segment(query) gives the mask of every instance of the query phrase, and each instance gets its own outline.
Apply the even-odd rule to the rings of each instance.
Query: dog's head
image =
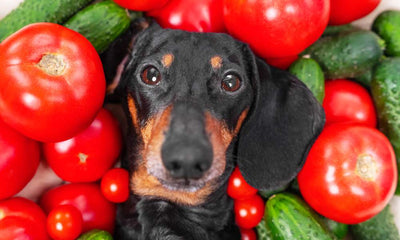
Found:
[[[127,149],[129,153],[124,161],[131,172],[131,188],[136,195],[167,199],[181,204],[194,205],[200,204],[225,181],[234,164],[238,164],[240,170],[247,181],[256,188],[266,190],[280,187],[293,179],[301,168],[310,147],[321,130],[324,122],[323,110],[307,88],[299,80],[285,72],[270,67],[254,56],[248,46],[225,34],[207,33],[191,33],[183,31],[162,29],[154,23],[136,37],[130,58],[125,67],[119,87],[122,92],[130,125]]]

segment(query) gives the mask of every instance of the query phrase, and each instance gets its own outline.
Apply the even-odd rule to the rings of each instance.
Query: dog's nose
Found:
[[[171,145],[166,148],[162,152],[162,159],[165,167],[168,171],[172,177],[176,178],[193,179],[198,179],[202,177],[207,170],[211,167],[212,161],[212,150],[207,146],[203,144],[193,143],[185,143],[175,143],[172,147]]]

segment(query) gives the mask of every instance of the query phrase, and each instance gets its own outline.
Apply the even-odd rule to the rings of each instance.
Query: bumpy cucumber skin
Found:
[[[106,1],[100,2],[89,6],[79,12],[66,22],[64,25],[65,26],[80,33],[88,39],[99,53],[103,52],[117,37],[128,29],[130,24],[130,18],[126,10],[113,2],[113,1],[108,0]]]
[[[389,139],[394,149],[397,160],[397,166],[400,173],[400,57],[395,57],[393,58],[388,58],[379,63],[375,68],[371,85],[371,92],[374,100],[378,115],[380,129]],[[400,196],[400,179],[399,177],[396,194]]]
[[[319,217],[314,213],[312,209],[305,204],[303,200],[292,194],[286,193],[280,193],[273,196],[267,201],[265,215],[266,223],[272,234],[272,239],[277,240],[295,239],[300,240],[306,239],[311,240],[331,240],[336,238],[326,229]]]
[[[15,9],[2,19],[0,21],[0,42],[16,31],[25,26],[32,23],[41,22],[50,22],[59,24],[63,23],[74,14],[94,0],[25,0]]]
[[[113,240],[113,238],[110,233],[106,232],[108,231],[98,230],[92,230],[88,232],[87,232],[80,236],[77,240]]]
[[[258,238],[256,239],[261,240],[273,240],[270,230],[267,227],[264,219],[262,219],[262,220],[256,227],[257,234]]]
[[[305,84],[311,91],[319,102],[322,104],[325,92],[325,81],[324,74],[321,68],[318,63],[314,60],[310,58],[300,58],[291,64],[288,70]]]
[[[351,229],[353,240],[400,240],[400,236],[397,228],[394,221],[394,218],[390,211],[390,205],[387,205],[380,213],[369,220],[355,225],[351,225]]]
[[[381,13],[374,21],[372,26],[372,30],[378,34],[381,38],[385,40],[386,46],[385,54],[389,56],[400,56],[400,11],[390,10]]]
[[[334,234],[337,238],[337,239],[341,239],[340,240],[345,238],[348,232],[348,228],[349,228],[347,224],[341,223],[335,221],[322,216],[321,217],[321,218],[328,230]]]
[[[375,65],[381,58],[383,54],[384,45],[384,41],[377,36],[373,31],[361,30],[359,31],[353,31],[329,37],[322,38],[305,50],[303,54],[308,55],[319,63],[327,79],[344,78],[353,78],[362,74]]]

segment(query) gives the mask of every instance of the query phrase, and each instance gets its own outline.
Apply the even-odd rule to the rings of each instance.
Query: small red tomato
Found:
[[[109,111],[102,108],[92,123],[88,128],[72,138],[61,142],[47,143],[43,143],[43,152],[46,159],[50,166],[59,177],[66,181],[73,182],[91,182],[99,180],[108,169],[112,167],[119,155],[122,145],[122,137],[118,122]]]
[[[234,199],[241,199],[249,197],[255,195],[258,191],[258,190],[247,183],[244,179],[238,167],[236,167],[232,173],[228,181],[227,192],[230,197]]]
[[[325,111],[326,119],[326,125],[334,123],[353,123],[375,128],[377,124],[377,117],[373,99],[367,90],[359,84],[349,80],[343,79],[339,79],[335,80],[328,80],[325,84],[325,96],[322,104]]]
[[[131,10],[140,11],[147,11],[155,9],[160,8],[165,5],[168,1],[169,0],[113,0],[114,2],[123,7]]]
[[[106,172],[102,178],[101,183],[101,190],[103,194],[108,200],[112,202],[119,203],[123,202],[127,200],[129,196],[129,174],[127,170],[120,168],[115,168]]]
[[[49,212],[47,219],[47,230],[50,236],[55,240],[73,240],[77,238],[81,234],[82,230],[82,216],[79,210],[75,207],[71,205],[59,205]]]
[[[242,229],[241,227],[240,231],[241,235],[241,240],[257,240],[257,236],[254,230],[252,229]]]
[[[170,0],[166,5],[161,8],[147,13],[149,16],[154,17],[161,26],[165,28],[179,29],[188,31],[203,32],[224,32],[225,30],[223,19],[223,11],[222,0]]]
[[[330,0],[331,6],[329,22],[330,25],[339,25],[346,24],[363,17],[367,15],[375,9],[382,0],[350,0],[352,1],[344,0]]]
[[[234,207],[235,219],[236,223],[240,228],[249,229],[256,227],[263,217],[265,205],[263,200],[260,196],[256,194],[251,197],[243,199],[238,199],[234,201]]]

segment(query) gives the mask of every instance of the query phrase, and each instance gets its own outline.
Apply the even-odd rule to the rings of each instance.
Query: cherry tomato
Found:
[[[45,142],[61,141],[69,138],[88,127],[102,106],[105,94],[105,78],[100,58],[94,48],[88,40],[77,32],[53,23],[36,23],[27,26],[10,36],[0,44],[1,55],[0,62],[0,113],[0,117],[9,125],[28,137]]]
[[[47,234],[45,225],[46,221],[46,216],[42,209],[38,205],[32,201],[24,198],[18,197],[8,199],[6,200],[0,201],[0,235],[2,240],[14,240],[18,239],[41,240],[45,240],[49,239]]]
[[[40,151],[39,144],[33,140],[29,139],[12,129],[0,120],[0,183],[2,183],[0,189],[0,199],[4,199],[12,196],[21,191],[24,187],[33,177],[39,165],[40,159]]]
[[[112,202],[119,203],[123,202],[127,200],[129,196],[129,174],[127,170],[120,168],[115,168],[106,172],[101,181],[101,190],[103,194],[108,200]]]
[[[223,19],[223,15],[222,0],[170,0],[164,7],[148,12],[147,15],[154,17],[161,26],[165,28],[179,29],[183,30],[199,32],[224,32],[225,30]]]
[[[254,230],[252,229],[240,229],[241,236],[241,240],[257,240],[257,236]]]
[[[169,0],[113,0],[114,2],[123,7],[131,10],[138,11],[147,11],[155,9],[160,8],[165,5],[168,1]]]
[[[342,223],[355,224],[367,220],[381,211],[393,196],[397,182],[397,172],[396,161],[393,149],[388,139],[376,129],[363,126],[348,124],[332,124],[324,129],[312,147],[303,168],[298,175],[298,181],[301,193],[310,206],[323,216]]]
[[[50,236],[55,240],[74,240],[78,238],[82,231],[82,216],[80,211],[75,207],[71,205],[60,205],[54,208],[48,215],[47,220],[47,230]]]
[[[258,225],[258,223],[263,219],[265,205],[263,200],[260,196],[256,194],[249,198],[241,199],[234,200],[234,207],[235,219],[236,223],[240,228],[249,229],[253,228]]]
[[[339,25],[346,24],[363,17],[367,15],[375,9],[382,0],[354,0],[350,1],[344,0],[330,0],[331,6],[329,22],[330,25]]]
[[[234,199],[241,199],[250,197],[254,195],[258,192],[258,190],[247,183],[244,179],[238,167],[236,167],[232,173],[228,181],[227,192],[230,197]]]
[[[325,96],[323,102],[323,107],[325,111],[327,125],[333,123],[344,122],[355,123],[375,128],[377,124],[377,116],[372,97],[366,89],[359,84],[349,80],[341,79],[329,80],[325,82]]]
[[[118,122],[109,111],[105,109],[101,109],[92,123],[89,127],[72,138],[61,142],[43,144],[43,150],[45,158],[50,166],[59,177],[66,181],[73,182],[92,182],[100,179],[107,170],[114,164],[118,157],[122,147],[122,137]]]
[[[235,37],[249,44],[252,49],[261,57],[265,59],[293,56],[298,54],[318,39],[322,34],[327,25],[329,17],[329,0],[315,0],[311,1],[305,0],[277,0],[273,1],[257,0],[224,0],[224,19],[225,25],[229,33]]]
[[[40,203],[44,210],[48,213],[56,207],[60,205],[70,204],[80,210],[83,220],[83,226],[82,231],[85,232],[94,229],[101,229],[113,233],[116,210],[115,205],[106,200],[102,194],[99,185],[91,183],[71,183],[54,188],[46,192],[41,198]]]

